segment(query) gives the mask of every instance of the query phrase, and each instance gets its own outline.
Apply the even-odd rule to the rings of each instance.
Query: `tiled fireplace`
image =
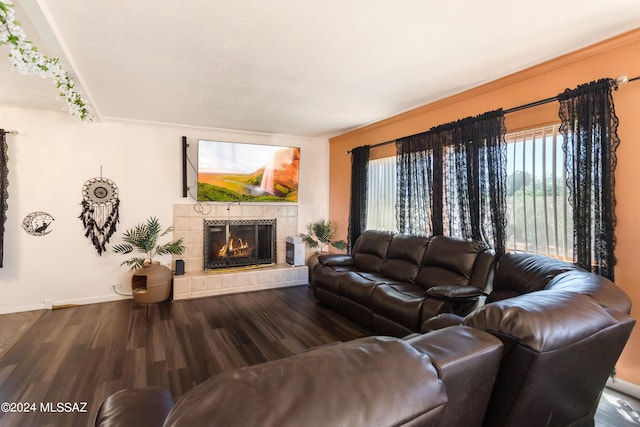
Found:
[[[306,266],[293,267],[285,263],[286,237],[298,235],[298,209],[296,205],[270,204],[184,204],[174,205],[173,224],[173,239],[183,238],[187,248],[186,252],[174,258],[185,260],[185,275],[174,276],[173,298],[177,300],[280,287],[308,284],[308,270]],[[253,234],[256,240],[265,241],[268,227],[260,231],[251,224],[263,225],[272,223],[275,233],[274,254],[263,248],[260,252],[249,251],[248,246]],[[228,241],[229,225],[239,225],[234,233],[243,233],[242,244],[238,239],[235,243]],[[205,246],[220,246],[220,248],[207,247],[207,254],[215,253],[205,269]],[[215,237],[208,237],[210,232],[205,233],[205,228],[213,226]],[[275,264],[265,260],[267,256],[275,255],[273,259]],[[250,265],[238,266],[243,263]]]
[[[277,219],[210,220],[204,219],[204,233],[203,237],[204,245],[203,257],[205,270],[234,267],[270,264],[276,264],[276,231]]]

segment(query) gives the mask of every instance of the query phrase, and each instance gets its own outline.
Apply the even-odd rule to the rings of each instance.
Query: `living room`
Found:
[[[510,108],[556,95],[565,89],[605,77],[640,76],[640,31],[635,23],[617,23],[606,29],[607,35],[558,55],[543,54],[515,69],[500,69],[490,81],[465,80],[442,96],[435,92],[427,102],[417,102],[411,108],[399,109],[343,122],[327,134],[296,132],[295,126],[272,130],[263,121],[262,128],[246,129],[236,124],[249,115],[241,110],[229,125],[185,122],[174,118],[157,119],[151,114],[126,119],[131,95],[121,75],[102,75],[97,81],[109,82],[106,88],[82,87],[99,100],[98,92],[121,91],[116,104],[92,106],[98,111],[120,109],[121,114],[102,113],[94,123],[78,123],[62,110],[52,82],[6,70],[13,98],[3,98],[0,107],[0,128],[19,131],[17,135],[7,134],[9,182],[0,288],[3,292],[0,314],[127,299],[116,292],[129,293],[129,270],[120,264],[124,259],[110,250],[99,255],[85,234],[80,220],[83,183],[96,176],[111,179],[119,190],[120,224],[110,243],[119,243],[121,231],[154,215],[166,226],[172,225],[176,206],[196,203],[182,195],[181,137],[195,145],[199,139],[300,147],[299,198],[297,204],[297,231],[304,232],[306,223],[328,217],[337,223],[337,236],[347,237],[351,157],[345,153],[356,147],[382,143],[427,130],[431,127],[498,108]],[[635,282],[640,273],[634,254],[640,238],[635,226],[640,208],[635,189],[640,176],[634,160],[640,157],[634,136],[640,133],[640,82],[629,82],[613,93],[619,124],[620,143],[616,173],[616,282],[633,300],[632,316],[636,317],[640,294]],[[47,17],[62,26],[73,14],[63,18],[64,8],[40,13],[40,20],[34,18],[33,2],[25,2],[18,11],[30,39],[44,52],[59,56],[65,51],[49,47],[56,31],[47,25]],[[636,327],[616,366],[617,378],[637,394],[640,383],[640,331]],[[557,102],[506,115],[506,126],[511,131],[558,122]],[[44,211],[52,217],[51,232],[44,236],[28,235],[22,225],[27,214]],[[149,111],[155,110],[155,104],[172,104],[170,82],[166,82],[167,99],[149,93],[135,96],[149,96]],[[394,156],[394,145],[386,145],[372,150],[372,158]],[[331,104],[331,116],[340,115],[339,105]],[[224,107],[202,115],[224,115]],[[244,206],[233,206],[234,214],[241,217]],[[172,108],[178,118],[182,106],[176,103]],[[277,107],[263,107],[266,118]],[[256,88],[254,84],[244,86],[248,92]],[[293,123],[300,121],[296,116],[288,119]],[[343,57],[345,68],[351,62]],[[226,210],[224,202],[218,208]]]

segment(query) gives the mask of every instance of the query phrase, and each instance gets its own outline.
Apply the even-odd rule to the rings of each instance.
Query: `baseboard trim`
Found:
[[[53,308],[64,306],[84,305],[91,304],[121,300],[126,299],[131,299],[131,296],[124,296],[117,294],[111,294],[107,295],[104,295],[86,298],[82,298],[65,300],[53,301]]]
[[[8,314],[28,311],[32,311],[45,309],[44,303],[42,304],[37,304],[25,306],[10,307],[0,308],[0,314]]]
[[[606,387],[619,392],[640,400],[640,386],[617,378],[613,380],[609,378],[606,383]]]
[[[52,302],[52,306],[47,306],[45,302],[41,304],[35,304],[26,306],[10,307],[0,308],[0,314],[7,314],[28,311],[57,308],[61,308],[69,306],[91,304],[121,300],[128,299],[132,299],[132,296],[121,295],[117,294],[109,294],[107,295],[102,295],[93,297],[64,300],[57,300]]]

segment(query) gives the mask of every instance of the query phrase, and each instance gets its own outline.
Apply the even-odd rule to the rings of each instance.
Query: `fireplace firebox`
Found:
[[[255,220],[204,220],[204,270],[232,267],[276,263],[276,219],[257,219]]]

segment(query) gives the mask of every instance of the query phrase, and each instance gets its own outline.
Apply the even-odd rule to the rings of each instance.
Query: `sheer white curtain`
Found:
[[[368,205],[366,229],[385,230],[397,232],[395,207],[396,203],[396,157],[388,157],[369,161],[368,170],[368,194],[367,207]]]

